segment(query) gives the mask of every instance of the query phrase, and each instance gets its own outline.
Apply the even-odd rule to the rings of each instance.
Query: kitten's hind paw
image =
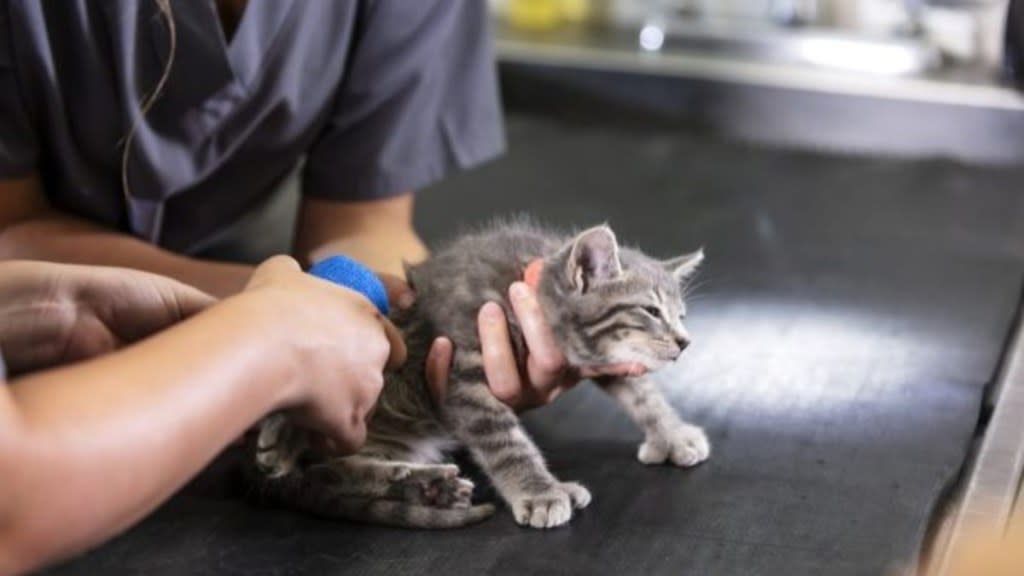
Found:
[[[290,422],[283,414],[275,414],[265,418],[260,424],[254,447],[256,465],[263,475],[272,479],[283,478],[299,468],[300,461],[309,448],[309,440],[308,433],[304,430],[294,426]]]
[[[441,508],[470,508],[474,485],[471,481],[458,477],[435,480],[422,488],[423,504]]]
[[[459,470],[457,466],[452,464],[428,465],[409,464],[398,467],[399,473],[392,478],[405,490],[405,500],[429,507],[446,508],[466,508],[470,506],[474,486],[472,482],[458,476]]]
[[[708,458],[710,454],[710,445],[703,430],[697,427],[686,425],[675,430],[666,438],[648,438],[639,448],[637,457],[640,462],[651,465],[662,464],[668,462],[681,467],[689,467],[699,464]]]

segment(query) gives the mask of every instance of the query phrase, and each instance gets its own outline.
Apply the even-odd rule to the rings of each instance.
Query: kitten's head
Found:
[[[575,366],[592,366],[619,363],[639,363],[652,371],[674,361],[689,344],[689,336],[683,324],[686,314],[684,287],[704,258],[701,250],[665,261],[655,260],[638,251],[619,247],[614,234],[608,226],[599,226],[580,233],[555,254],[546,259],[539,291],[544,311],[569,361]]]

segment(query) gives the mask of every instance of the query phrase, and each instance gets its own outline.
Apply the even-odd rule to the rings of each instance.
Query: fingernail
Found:
[[[437,337],[434,341],[431,352],[437,354],[444,354],[449,353],[452,347],[452,344],[450,340],[444,337]]]
[[[410,308],[414,304],[415,300],[415,295],[410,292],[405,292],[400,295],[397,300],[397,304],[399,308],[404,310]]]
[[[500,306],[494,302],[486,302],[482,308],[483,319],[489,323],[496,323],[500,321],[503,314]]]
[[[510,296],[515,300],[521,301],[529,297],[529,290],[525,284],[520,282],[514,282],[510,287]]]

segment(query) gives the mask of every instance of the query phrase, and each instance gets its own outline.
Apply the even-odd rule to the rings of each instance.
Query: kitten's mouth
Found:
[[[657,347],[655,354],[658,360],[668,363],[675,362],[681,356],[685,349],[686,348],[675,344],[667,344],[667,343]]]
[[[674,363],[681,355],[682,351],[677,348],[671,348],[666,347],[655,350],[635,351],[636,359],[634,363],[642,366],[645,373],[659,370]]]

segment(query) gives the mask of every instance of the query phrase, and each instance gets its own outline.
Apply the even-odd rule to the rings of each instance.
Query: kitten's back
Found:
[[[507,289],[514,282],[522,279],[523,270],[530,261],[547,256],[557,250],[564,238],[525,221],[494,223],[472,233],[463,235],[438,251],[425,263],[411,267],[408,271],[409,282],[417,295],[417,312],[434,327],[436,332],[449,335],[457,346],[477,346],[475,318],[477,310],[488,301],[498,302],[509,312],[507,301]]]

